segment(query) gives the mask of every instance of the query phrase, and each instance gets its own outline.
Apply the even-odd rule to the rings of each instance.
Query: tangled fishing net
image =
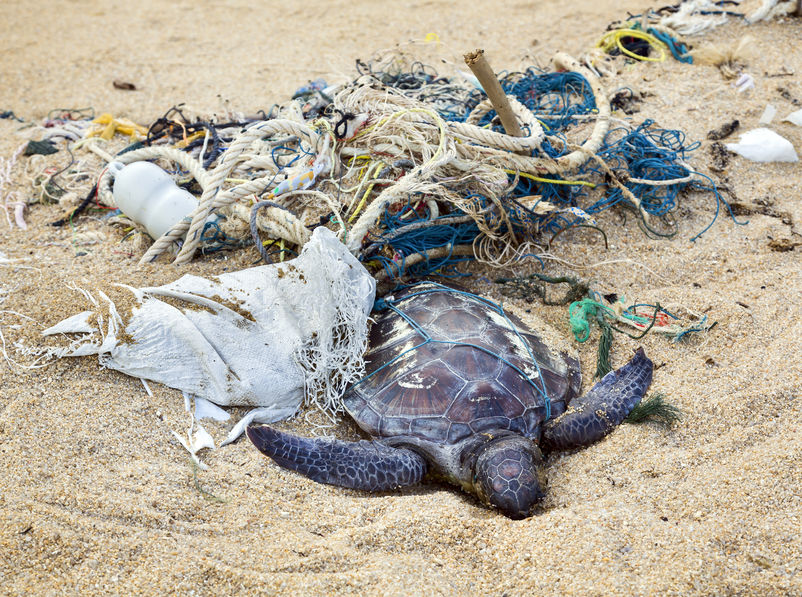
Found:
[[[222,116],[204,117],[181,105],[146,127],[110,115],[58,110],[30,132],[31,140],[0,165],[0,189],[9,226],[25,224],[21,187],[11,176],[23,153],[30,153],[23,175],[34,190],[32,201],[58,201],[66,214],[53,225],[71,227],[76,253],[103,239],[78,229],[75,222],[84,210],[93,210],[111,225],[124,228],[127,251],[142,261],[170,260],[183,265],[198,255],[254,245],[267,263],[303,255],[318,228],[325,228],[375,278],[393,283],[411,275],[462,275],[455,266],[466,259],[498,266],[545,254],[562,232],[575,227],[601,228],[598,215],[612,207],[632,209],[647,234],[670,236],[679,230],[673,216],[682,193],[694,189],[714,194],[717,214],[723,202],[712,181],[689,166],[689,155],[698,144],[687,143],[682,131],[663,129],[650,119],[639,122],[614,116],[611,102],[621,98],[604,87],[599,53],[584,55],[581,62],[561,53],[553,58],[553,72],[533,68],[501,75],[500,83],[522,135],[507,135],[494,108],[475,78],[453,66],[445,76],[397,51],[357,64],[358,76],[347,83],[332,86],[313,80],[290,100],[250,118],[227,109]],[[150,239],[142,226],[117,209],[112,186],[119,167],[142,160],[154,161],[197,198],[197,207],[159,238]],[[354,377],[354,355],[361,352],[365,338],[349,333],[354,322],[346,318],[305,335],[315,340],[295,346],[292,359],[305,372],[305,391],[325,412],[336,413],[343,389]],[[629,22],[597,50],[629,59],[640,42],[680,57],[687,53],[673,32],[651,15],[638,24]],[[703,327],[701,318],[689,316],[661,327],[676,338]],[[618,312],[618,323],[640,326],[644,313]],[[347,290],[334,288],[328,278],[326,291],[339,306]],[[67,148],[70,164],[56,163],[60,143]],[[597,306],[596,321],[611,319],[610,311]],[[207,395],[225,405],[227,389]],[[333,375],[341,361],[351,374]],[[207,388],[186,389],[202,397]],[[159,289],[144,289],[142,295],[156,294]],[[248,396],[240,404],[255,404]],[[185,308],[183,317],[196,317]]]
[[[197,254],[254,244],[266,261],[298,255],[316,226],[327,226],[377,278],[399,279],[407,275],[448,274],[459,261],[471,259],[495,265],[511,264],[525,255],[541,255],[556,235],[574,226],[598,227],[597,214],[617,204],[635,210],[645,231],[666,236],[677,232],[672,215],[681,192],[694,188],[711,191],[722,201],[711,181],[688,166],[688,155],[697,145],[687,144],[681,131],[661,129],[651,120],[638,124],[613,117],[608,93],[595,70],[562,53],[553,58],[554,73],[533,68],[501,76],[501,84],[523,133],[520,137],[505,134],[494,109],[475,79],[456,69],[446,77],[398,52],[357,64],[359,75],[349,83],[328,87],[318,80],[299,90],[295,98],[251,119],[229,111],[224,117],[193,118],[187,108],[175,107],[147,128],[106,115],[57,114],[46,123],[41,141],[68,140],[73,163],[66,169],[74,179],[44,169],[30,178],[40,189],[40,199],[57,198],[70,211],[56,224],[67,225],[85,208],[105,209],[108,223],[125,227],[140,244],[131,248],[144,263],[164,256],[181,265]],[[142,228],[117,210],[112,189],[114,170],[108,163],[127,164],[142,160],[154,161],[199,198],[197,208],[151,245]],[[79,150],[89,156],[76,160]]]

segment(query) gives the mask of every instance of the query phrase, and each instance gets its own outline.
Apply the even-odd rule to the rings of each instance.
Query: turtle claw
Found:
[[[571,401],[569,410],[544,425],[542,446],[548,450],[566,449],[590,444],[604,437],[616,426],[622,422],[634,407],[642,399],[652,380],[653,363],[645,354],[642,348],[638,348],[630,361],[618,370],[608,373],[584,396]]]

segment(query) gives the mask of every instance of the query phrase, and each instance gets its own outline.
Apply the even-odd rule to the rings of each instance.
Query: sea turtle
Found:
[[[251,425],[246,432],[258,449],[281,465],[317,481],[371,492],[418,484],[425,475],[455,483],[512,518],[526,518],[542,498],[541,475],[543,460],[539,444],[549,451],[586,445],[605,436],[629,414],[651,384],[653,366],[640,347],[628,364],[604,376],[585,396],[577,397],[582,385],[578,360],[550,348],[515,316],[507,315],[496,304],[460,290],[429,282],[408,287],[379,302],[366,356],[367,376],[350,388],[343,399],[346,410],[373,441],[346,442],[330,438],[306,439],[262,425]]]

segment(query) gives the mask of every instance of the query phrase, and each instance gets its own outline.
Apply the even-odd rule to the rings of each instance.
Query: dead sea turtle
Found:
[[[525,518],[543,495],[539,478],[543,460],[539,444],[548,450],[582,447],[603,437],[619,424],[642,398],[652,380],[652,363],[639,348],[629,363],[603,377],[585,396],[577,397],[582,384],[577,360],[550,348],[518,319],[507,315],[495,304],[463,291],[428,282],[404,289],[378,303],[381,309],[370,332],[366,377],[350,388],[344,400],[346,410],[373,441],[347,442],[329,438],[308,439],[281,432],[264,425],[252,425],[246,432],[258,449],[281,465],[320,482],[369,491],[382,491],[419,483],[425,475],[455,483],[512,518]]]

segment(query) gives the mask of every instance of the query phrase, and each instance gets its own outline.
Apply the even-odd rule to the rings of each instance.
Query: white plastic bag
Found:
[[[768,128],[758,128],[746,132],[741,135],[738,143],[726,144],[726,148],[752,161],[759,162],[797,162],[798,158],[793,146],[788,140]]]
[[[82,334],[64,348],[50,348],[50,353],[58,357],[97,354],[102,365],[134,376],[156,381],[220,405],[258,406],[249,420],[269,421],[293,416],[305,397],[331,414],[341,409],[338,402],[347,385],[359,379],[364,372],[362,357],[367,345],[367,319],[374,301],[375,281],[328,229],[319,226],[296,260],[226,273],[209,280],[189,274],[170,284],[151,288],[129,288],[139,302],[127,321],[122,319],[114,303],[100,290],[96,294],[107,303],[104,307],[90,292],[82,291],[95,308],[68,318],[43,332],[47,334]]]

